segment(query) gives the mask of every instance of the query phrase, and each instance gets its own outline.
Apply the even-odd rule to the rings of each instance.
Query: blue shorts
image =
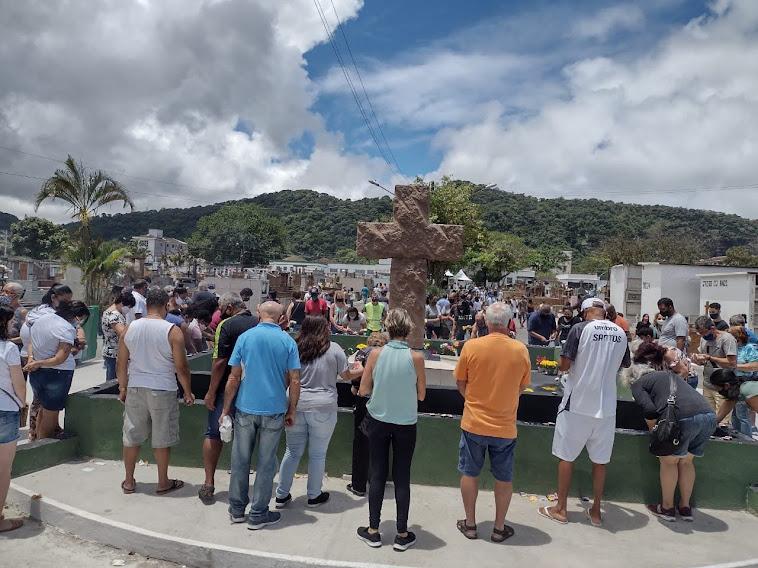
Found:
[[[680,432],[680,444],[676,451],[673,455],[679,457],[686,457],[689,453],[696,457],[702,457],[704,454],[704,448],[710,437],[716,428],[716,417],[715,413],[703,413],[690,417],[679,420]]]
[[[53,411],[60,411],[64,409],[69,391],[71,387],[74,370],[63,370],[47,368],[42,368],[30,373],[29,379],[35,396],[40,402],[43,409]]]
[[[4,444],[14,442],[19,439],[19,430],[20,416],[19,411],[0,411],[0,444]]]
[[[205,434],[206,439],[220,440],[219,421],[223,410],[224,398],[224,390],[223,385],[221,385],[217,394],[215,402],[215,411],[208,411],[207,428]]]
[[[462,431],[459,447],[459,458],[458,471],[463,475],[471,477],[478,477],[483,469],[486,453],[489,454],[491,471],[496,480],[503,482],[511,482],[513,474],[514,452],[517,440],[513,439],[484,436]]]

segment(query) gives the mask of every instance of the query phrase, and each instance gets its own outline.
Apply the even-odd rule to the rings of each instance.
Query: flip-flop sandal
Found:
[[[598,523],[595,522],[592,518],[589,507],[585,510],[585,514],[587,518],[590,522],[593,527],[602,527],[602,521]]]
[[[199,490],[198,495],[200,499],[203,503],[208,505],[214,503],[214,497],[215,487],[211,485],[203,484]]]
[[[467,525],[466,520],[464,519],[457,521],[456,525],[459,531],[468,539],[473,540],[478,538],[477,529],[476,525],[472,526]]]
[[[563,520],[553,516],[551,514],[548,507],[539,507],[538,510],[538,514],[559,524],[564,525],[568,524],[568,520]]]
[[[0,533],[10,532],[11,531],[16,530],[22,527],[25,522],[21,519],[1,519],[6,521],[11,524],[6,528],[0,528]]]
[[[184,486],[184,481],[176,479],[172,479],[170,484],[168,488],[156,490],[156,494],[160,495],[164,495],[173,491],[180,489]]]
[[[496,543],[500,543],[511,537],[516,533],[512,526],[504,525],[504,529],[500,530],[494,527],[491,537],[491,541]]]
[[[121,487],[124,494],[132,494],[136,492],[136,482],[135,484],[132,488],[126,487],[126,481],[121,482]]]

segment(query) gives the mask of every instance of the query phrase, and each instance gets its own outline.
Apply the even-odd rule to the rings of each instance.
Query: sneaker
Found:
[[[684,521],[689,522],[693,522],[692,508],[688,507],[679,507],[678,511],[680,518]]]
[[[317,507],[329,501],[330,496],[329,492],[323,492],[315,498],[311,499],[308,499],[307,504],[308,507]]]
[[[244,523],[247,519],[246,515],[243,513],[242,515],[238,516],[235,515],[230,513],[229,515],[230,521],[231,523],[236,524]]]
[[[346,488],[348,492],[349,492],[359,497],[365,497],[366,495],[366,491],[360,491],[354,488],[352,484],[348,484]]]
[[[404,551],[416,544],[416,537],[414,533],[408,530],[406,537],[402,537],[398,535],[396,536],[394,541],[393,548],[396,551]]]
[[[271,511],[267,511],[266,515],[261,517],[254,520],[250,520],[247,528],[250,530],[259,530],[267,526],[273,525],[278,523],[281,519],[281,513]]]
[[[292,496],[288,493],[285,497],[276,497],[275,501],[275,505],[276,509],[282,509],[286,507],[292,500]]]
[[[664,509],[659,503],[654,505],[647,505],[648,511],[660,518],[668,522],[672,522],[676,521],[676,512],[674,508],[668,509]]]
[[[368,527],[359,527],[357,530],[357,534],[358,538],[364,542],[369,546],[373,548],[378,548],[382,546],[381,536],[379,532],[374,533],[370,533]]]
[[[719,438],[723,438],[731,435],[729,431],[726,427],[722,426],[718,426],[712,435],[714,437]]]

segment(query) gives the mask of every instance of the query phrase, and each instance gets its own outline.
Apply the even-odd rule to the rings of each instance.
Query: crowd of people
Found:
[[[209,289],[200,289],[192,296],[181,286],[163,289],[138,280],[130,289],[116,288],[101,320],[106,378],[117,381],[120,400],[124,403],[123,432],[124,494],[139,491],[135,470],[141,446],[150,440],[158,470],[157,494],[163,495],[184,487],[183,481],[169,477],[170,449],[179,443],[179,400],[194,405],[187,355],[213,348],[211,377],[203,402],[207,410],[207,425],[201,447],[206,477],[197,495],[204,504],[214,504],[217,468],[224,443],[231,443],[232,460],[228,502],[230,519],[255,531],[282,521],[280,510],[292,505],[293,477],[308,448],[307,507],[318,507],[331,499],[322,486],[328,449],[337,421],[337,381],[351,381],[354,398],[353,468],[347,492],[368,499],[368,524],[357,528],[357,537],[371,547],[382,546],[380,526],[385,487],[391,474],[396,504],[396,535],[392,547],[401,551],[415,545],[416,537],[408,528],[411,498],[411,468],[417,437],[418,403],[427,396],[423,354],[410,348],[407,342],[413,323],[405,309],[389,309],[386,288],[360,290],[360,295],[338,290],[327,299],[317,288],[295,296],[286,308],[273,296],[251,310],[251,290],[217,296]],[[621,371],[653,432],[673,396],[677,409],[677,448],[660,457],[661,500],[647,508],[666,521],[693,520],[690,498],[695,484],[694,458],[702,456],[709,437],[727,425],[752,436],[758,404],[758,347],[742,315],[723,321],[717,304],[693,323],[700,342],[696,352],[689,348],[689,324],[668,298],[661,298],[655,318],[643,317],[632,333],[623,315],[599,298],[586,298],[576,309],[564,305],[558,318],[550,305],[474,291],[427,298],[425,326],[427,337],[460,340],[463,345],[454,375],[464,401],[458,467],[464,516],[455,525],[466,538],[478,538],[476,507],[480,474],[487,455],[495,482],[495,521],[489,539],[501,543],[515,533],[505,521],[511,498],[517,436],[516,421],[520,394],[530,385],[531,367],[527,346],[515,339],[518,325],[526,326],[530,345],[560,345],[563,395],[556,421],[552,451],[558,460],[556,505],[538,508],[538,514],[561,525],[568,522],[568,496],[575,460],[586,447],[592,465],[593,499],[585,514],[592,526],[601,526],[606,465],[611,461],[614,441],[618,375]],[[73,377],[75,353],[87,344],[82,329],[90,310],[64,285],[53,285],[39,306],[27,312],[18,304],[24,288],[9,282],[0,299],[0,504],[4,501],[26,398],[26,372],[35,397],[31,410],[36,438],[54,437]],[[330,338],[335,333],[368,333],[367,344],[350,364],[342,348]],[[18,527],[18,519],[0,519],[0,532]],[[257,448],[256,477],[250,490],[251,461]],[[287,445],[279,467],[277,451],[283,434]],[[695,366],[703,366],[703,382],[700,386]]]

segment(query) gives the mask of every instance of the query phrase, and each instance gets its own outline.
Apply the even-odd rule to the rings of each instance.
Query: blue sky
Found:
[[[316,0],[123,0],[119,2],[0,0],[0,173],[3,210],[19,215],[34,214],[32,197],[39,184],[68,153],[88,165],[122,176],[140,209],[199,205],[287,189],[307,188],[350,199],[384,193],[367,182],[373,178],[388,187],[421,176],[433,180],[448,175],[535,196],[595,198],[720,210],[758,217],[758,0],[510,0]],[[336,27],[332,1],[341,17],[363,80],[401,173],[381,158],[348,90],[315,5],[320,5],[331,28]],[[64,207],[45,204],[39,213],[59,221],[67,219]],[[339,47],[350,64],[341,33],[335,34]],[[354,69],[349,73],[363,96]]]
[[[513,78],[513,85],[534,85],[561,96],[564,66],[579,58],[618,57],[624,60],[634,59],[672,31],[704,13],[708,3],[700,1],[667,0],[621,3],[593,0],[575,1],[502,1],[484,0],[466,3],[454,0],[437,0],[432,3],[397,0],[367,1],[356,17],[343,23],[345,33],[364,78],[378,67],[402,66],[421,61],[436,51],[464,54],[514,54],[548,59],[529,74],[518,73]],[[378,118],[404,174],[411,176],[436,170],[442,158],[442,151],[431,144],[434,134],[447,123],[441,117],[439,123],[418,125],[394,122],[385,110]],[[346,91],[341,93],[327,92],[319,95],[312,108],[326,119],[327,128],[344,134],[347,147],[379,157],[379,153],[370,136],[352,96]],[[330,43],[321,43],[305,54],[308,76],[317,83],[337,70],[337,59]],[[631,13],[639,14],[610,27],[606,34],[601,29],[578,36],[573,28],[602,11],[619,6],[631,7]],[[513,120],[534,112],[534,108],[495,86],[491,91],[483,90],[478,101],[497,100],[509,105]],[[335,39],[345,61],[350,62],[343,36],[335,31]],[[331,26],[335,24],[334,14],[328,1],[320,0]],[[366,105],[354,68],[348,67],[361,99],[362,104]],[[456,89],[458,85],[451,83],[442,88]],[[338,72],[337,80],[347,84]]]

